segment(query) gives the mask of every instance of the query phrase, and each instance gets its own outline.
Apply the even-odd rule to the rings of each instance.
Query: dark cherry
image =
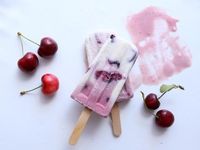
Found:
[[[31,52],[29,52],[25,54],[22,58],[18,60],[18,66],[22,71],[26,72],[30,72],[34,70],[35,70],[39,63],[38,57],[33,53]]]
[[[116,72],[110,72],[99,70],[101,71],[97,71],[96,70],[95,75],[97,79],[100,77],[101,77],[101,79],[105,82],[110,82],[114,80],[117,81],[117,80],[121,80],[122,79],[122,75],[120,73]]]
[[[160,103],[159,99],[158,99],[156,94],[152,93],[151,93],[147,95],[145,99],[145,104],[148,109],[150,109],[154,110],[158,108],[159,108],[160,104]]]
[[[41,42],[40,43],[39,45],[37,42],[36,42],[23,35],[21,32],[19,32],[17,33],[20,38],[21,41],[21,37],[22,37],[31,42],[39,46],[38,53],[41,57],[46,57],[54,55],[57,52],[58,46],[57,44],[56,41],[49,37],[46,37],[42,38]],[[23,50],[23,45],[22,48]]]
[[[41,88],[43,94],[46,95],[52,94],[56,92],[59,88],[59,81],[57,77],[55,75],[51,74],[44,74],[41,79],[42,83],[41,85],[37,87],[30,90],[20,92],[21,95],[23,95],[30,92],[35,90]]]
[[[167,110],[163,109],[164,110],[159,110],[156,114],[155,120],[157,125],[161,127],[169,127],[173,124],[174,120],[174,116],[173,113]]]
[[[56,41],[49,37],[46,37],[42,39],[40,45],[39,49],[38,50],[38,54],[42,57],[46,57],[54,55],[57,51],[58,47]]]
[[[96,78],[99,78],[101,76],[107,76],[108,74],[108,72],[100,70],[101,71],[96,71],[95,74]]]
[[[122,75],[120,73],[112,72],[110,74],[112,80],[116,80],[114,81],[121,80],[122,79]]]

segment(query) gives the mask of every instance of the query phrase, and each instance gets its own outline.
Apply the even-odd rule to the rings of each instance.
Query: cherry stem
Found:
[[[145,96],[143,92],[141,91],[139,92],[143,95],[142,96],[145,106],[146,110],[150,112],[154,117],[158,118],[158,116],[157,116],[151,111],[147,108],[145,101]]]
[[[39,44],[30,39],[25,36],[20,32],[16,33],[19,35],[17,36],[21,36],[27,40],[39,46],[41,46]]]
[[[21,33],[17,32],[19,33],[17,33],[20,40],[21,47],[22,51],[22,55],[24,55],[24,48],[21,36],[20,37]]]
[[[25,95],[25,94],[35,90],[42,87],[42,85],[39,86],[30,90],[22,91],[21,90],[20,95]]]
[[[145,103],[145,96],[143,92],[141,90],[140,92],[142,95],[143,100]]]
[[[165,95],[165,94],[173,89],[177,89],[178,88],[182,90],[184,90],[184,87],[180,85],[176,85],[172,87],[168,90],[161,94],[158,98],[159,99]]]

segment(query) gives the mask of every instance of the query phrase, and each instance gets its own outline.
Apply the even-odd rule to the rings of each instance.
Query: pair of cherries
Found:
[[[39,46],[38,51],[37,51],[39,56],[41,56],[43,58],[47,58],[54,55],[57,51],[58,47],[56,41],[49,37],[46,37],[42,38],[40,44],[37,43],[31,40],[22,34],[22,33],[19,32],[17,33],[20,39],[21,44],[22,48],[22,52],[24,56],[20,59],[18,61],[18,66],[20,69],[21,70],[25,72],[30,72],[34,71],[37,67],[39,63],[39,59],[38,59],[37,55],[31,52],[26,52],[28,53],[24,54],[24,51],[22,39],[21,37],[22,37],[27,40]]]
[[[165,95],[165,94],[173,89],[177,89],[178,88],[182,90],[184,90],[184,88],[182,86],[173,84],[171,85],[167,85],[165,84],[160,87],[160,91],[162,94],[158,97],[156,94],[152,93],[149,94],[145,97],[143,92],[141,92],[145,105],[149,110],[154,110],[158,109],[160,105],[160,101],[161,97]],[[175,120],[173,113],[170,111],[165,109],[161,109],[156,114],[152,114],[155,116],[155,121],[158,126],[163,127],[170,127],[174,122],[174,118]]]
[[[40,56],[43,58],[48,58],[54,55],[57,51],[58,47],[56,41],[49,37],[44,37],[39,44],[33,41],[22,34],[23,33],[18,32],[17,35],[19,36],[21,44],[23,56],[20,60],[19,58],[17,65],[18,64],[19,69],[23,71],[24,72],[33,72],[37,67],[39,63],[39,59],[38,59],[37,55],[31,52],[26,52],[28,53],[24,54],[24,49],[22,39],[22,37],[27,40],[39,46],[38,51],[37,51],[39,56]],[[42,89],[42,93],[46,95],[52,94],[56,92],[58,90],[59,86],[59,81],[57,77],[55,75],[47,73],[48,74],[44,74],[41,79],[42,83],[41,85],[33,89],[20,92],[21,95],[23,95],[27,93],[37,89],[40,88]]]

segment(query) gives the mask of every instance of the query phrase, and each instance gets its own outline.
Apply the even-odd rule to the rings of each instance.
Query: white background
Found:
[[[32,1],[22,0],[0,0],[0,67],[1,71],[0,76],[0,150],[79,150],[83,149],[88,150],[120,150],[124,149],[147,150],[175,150],[179,149],[186,150],[190,149],[195,150],[200,150],[200,106],[200,95],[199,80],[200,70],[199,66],[200,60],[200,44],[199,40],[200,28],[200,0],[125,0],[121,1],[111,0],[58,0],[54,1],[46,0],[36,0]],[[122,37],[131,40],[126,29],[126,18],[128,15],[139,11],[150,5],[161,7],[171,15],[180,20],[178,24],[178,31],[181,37],[187,44],[190,48],[193,56],[193,62],[192,67],[183,71],[182,73],[171,78],[164,83],[175,83],[183,85],[186,90],[184,91],[175,90],[165,96],[162,100],[161,108],[165,108],[171,110],[175,116],[175,121],[174,125],[166,130],[157,127],[154,122],[154,118],[144,110],[143,104],[139,91],[150,92],[158,92],[159,86],[142,86],[135,92],[135,96],[129,103],[120,105],[121,109],[122,133],[121,137],[115,138],[112,134],[110,117],[105,119],[93,114],[85,130],[76,146],[69,146],[68,139],[83,107],[79,104],[70,98],[70,94],[79,81],[84,71],[83,58],[83,49],[84,38],[90,33],[101,30],[105,30],[118,32]],[[45,60],[40,57],[40,64],[36,72],[30,75],[20,72],[16,64],[21,55],[20,43],[16,35],[16,31],[20,31],[37,42],[44,36],[51,36],[58,42],[59,48],[58,52],[52,60]],[[58,76],[60,80],[60,88],[56,95],[49,97],[43,96],[39,90],[24,96],[19,95],[20,90],[34,87],[40,84],[40,77],[47,72],[52,73]],[[37,46],[25,41],[25,47],[27,51],[37,52]]]

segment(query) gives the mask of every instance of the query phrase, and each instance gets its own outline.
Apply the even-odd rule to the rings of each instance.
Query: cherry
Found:
[[[25,72],[30,72],[36,69],[39,63],[38,57],[33,53],[31,52],[27,52],[24,56],[24,50],[23,43],[21,37],[21,33],[18,32],[17,34],[18,34],[20,41],[21,44],[23,57],[19,59],[17,64],[18,64],[19,69]]]
[[[155,110],[155,109],[159,108],[160,104],[160,103],[159,99],[158,99],[156,94],[152,93],[151,93],[147,95],[144,101],[147,108],[150,109]]]
[[[52,94],[56,92],[59,88],[59,81],[57,77],[55,75],[47,73],[48,74],[44,74],[41,78],[42,84],[39,86],[30,90],[25,91],[21,91],[20,94],[23,95],[30,92],[35,90],[39,88],[41,88],[43,94],[46,95]]]
[[[156,124],[161,127],[169,127],[173,124],[174,120],[174,116],[173,113],[167,110],[163,109],[164,110],[160,110],[156,113],[155,120]]]
[[[27,40],[39,46],[38,50],[38,54],[42,57],[46,57],[54,55],[57,51],[58,47],[57,43],[56,42],[56,41],[49,37],[46,37],[42,38],[40,44],[39,44],[23,35],[22,33],[18,32],[18,35],[21,36]]]
[[[54,55],[57,51],[58,47],[56,42],[51,38],[50,37],[46,37],[42,39],[40,45],[40,46],[38,50],[38,54],[42,57],[46,57]]]
[[[33,53],[31,52],[29,52],[25,54],[22,58],[18,60],[18,66],[22,71],[26,72],[30,72],[34,70],[35,70],[39,63],[38,57]]]
[[[154,110],[158,108],[159,108],[160,104],[159,98],[157,98],[157,95],[153,93],[148,94],[145,98],[145,96],[143,92],[141,90],[142,97],[144,101],[145,105],[148,109]]]
[[[160,92],[162,93],[158,98],[156,94],[152,93],[149,94],[145,97],[143,92],[141,90],[142,97],[147,108],[153,110],[157,109],[157,107],[158,109],[160,105],[160,101],[159,101],[165,94],[173,89],[177,89],[178,88],[182,90],[184,90],[184,87],[180,86],[182,85],[177,85],[173,84],[169,85],[163,84],[160,88]]]
[[[43,75],[41,79],[42,81],[42,86],[43,84],[42,88],[42,92],[45,94],[51,94],[57,91],[59,87],[59,82],[58,78],[54,75],[50,74],[47,74]]]

